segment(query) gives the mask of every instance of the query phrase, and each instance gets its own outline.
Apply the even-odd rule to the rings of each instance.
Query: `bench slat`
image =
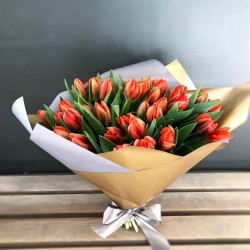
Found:
[[[60,192],[64,193],[71,192],[81,192],[83,193],[94,192],[98,190],[97,188],[85,181],[74,175],[37,175],[33,176],[0,176],[0,194],[17,193],[33,193]],[[250,190],[250,172],[207,173],[201,172],[194,173],[190,173],[186,174],[170,186],[167,190],[170,191],[179,191],[183,190],[187,191],[222,190]]]
[[[57,218],[51,219],[4,219],[0,220],[1,229],[0,232],[0,247],[11,245],[12,247],[17,246],[40,246],[40,247],[57,245],[61,244],[65,247],[69,246],[90,245],[94,247],[100,245],[105,246],[110,245],[142,245],[147,243],[141,231],[138,234],[131,230],[120,229],[106,239],[101,238],[91,230],[90,226],[100,222],[100,218],[69,218],[65,219]],[[250,226],[250,215],[228,216],[224,215],[210,216],[171,216],[163,217],[163,223],[154,225],[155,228],[169,239],[170,243],[178,244],[182,243],[199,244],[199,243],[208,244],[214,244],[219,243],[224,244],[243,243],[250,244],[250,238],[249,230]]]
[[[20,215],[24,216],[27,215],[46,215],[46,214],[62,216],[62,214],[67,215],[81,214],[86,216],[90,214],[100,215],[103,211],[110,201],[104,194],[55,194],[53,195],[16,195],[0,196],[0,216],[3,217],[7,215],[13,215],[11,216]],[[240,192],[226,192],[175,192],[163,193],[161,194],[151,201],[151,203],[160,203],[162,206],[162,212],[167,214],[176,213],[182,214],[185,213],[204,213],[208,214],[215,213],[250,213],[250,191]]]

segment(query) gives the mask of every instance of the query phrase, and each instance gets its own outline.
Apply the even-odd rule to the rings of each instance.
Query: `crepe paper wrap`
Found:
[[[104,193],[122,209],[128,209],[137,208],[148,202],[170,185],[177,179],[184,174],[204,158],[215,150],[223,148],[224,142],[219,141],[207,144],[184,156],[173,155],[162,151],[131,146],[115,151],[99,154],[95,154],[61,137],[37,123],[39,120],[36,115],[27,115],[22,97],[14,103],[12,108],[13,112],[31,134],[30,139],[81,177],[100,188]],[[236,87],[209,89],[207,91],[211,99],[221,99],[221,104],[224,112],[219,121],[220,127],[231,127],[231,131],[242,125],[247,120],[250,100],[250,82]],[[177,86],[178,81],[193,89],[194,85],[179,62],[176,60],[167,65],[167,69],[159,62],[155,60],[150,60],[145,62],[125,67],[119,70],[114,70],[114,74],[118,74],[123,73],[122,78],[127,79],[133,76],[140,78],[146,75],[150,75],[153,77],[160,77],[166,79],[171,87]],[[56,107],[59,101],[60,93],[52,103],[51,108]],[[65,91],[63,98],[68,94]]]
[[[93,226],[92,229],[99,235],[104,238],[108,237],[124,224],[127,220],[131,219],[135,221],[139,225],[153,250],[169,250],[170,246],[168,242],[165,237],[153,228],[149,223],[154,222],[161,223],[161,204],[155,204],[148,206],[144,205],[135,209],[128,209],[124,210],[119,208],[115,203],[110,204],[104,212],[103,217],[102,225]]]

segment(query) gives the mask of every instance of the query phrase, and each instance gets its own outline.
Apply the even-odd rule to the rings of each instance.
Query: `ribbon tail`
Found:
[[[140,218],[136,217],[136,219],[146,238],[151,246],[152,250],[170,250],[170,245],[167,239],[146,222],[144,221]]]

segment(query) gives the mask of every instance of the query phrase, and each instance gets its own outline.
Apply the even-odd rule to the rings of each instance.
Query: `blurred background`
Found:
[[[99,72],[103,73],[111,68],[115,68],[154,58],[166,64],[178,57],[193,81],[197,86],[212,87],[234,86],[250,80],[250,24],[249,19],[250,1],[246,0],[203,0],[171,0],[167,1],[161,0],[125,0],[74,0],[70,1],[62,0],[0,0],[0,51],[1,117],[0,126],[1,130],[0,149],[0,174],[67,172],[67,168],[62,165],[29,140],[29,134],[11,113],[11,105],[18,97],[24,96],[28,113],[33,113],[42,108],[42,103],[49,104],[58,93],[64,90],[63,78],[72,83],[75,77],[85,80]],[[212,169],[225,170],[235,170],[250,169],[250,135],[249,131],[250,120],[246,124],[233,133],[234,138],[227,146],[226,150],[215,152],[199,164],[195,169],[208,170]]]

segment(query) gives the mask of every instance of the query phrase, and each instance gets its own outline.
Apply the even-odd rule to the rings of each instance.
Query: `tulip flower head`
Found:
[[[81,129],[81,120],[80,115],[78,111],[72,108],[70,108],[65,111],[63,115],[63,120],[67,127],[71,130],[75,132],[79,132]]]
[[[97,119],[103,123],[103,124],[110,123],[111,121],[111,115],[109,107],[104,103],[106,102],[101,101],[101,103],[95,102],[94,107],[95,112]]]
[[[132,145],[128,144],[124,143],[126,144],[118,145],[112,149],[115,151],[120,149],[125,148]]]
[[[156,145],[156,141],[151,137],[150,136],[146,136],[142,139],[136,139],[134,142],[134,146],[148,148],[155,149]]]
[[[78,93],[81,97],[85,97],[86,95],[86,90],[85,90],[88,84],[88,83],[83,84],[81,80],[79,78],[75,78],[74,83],[74,87]]]
[[[107,131],[104,135],[105,138],[115,143],[116,144],[122,144],[123,142],[124,132],[120,129],[116,127],[108,127]]]
[[[160,90],[160,95],[161,97],[165,96],[166,93],[168,89],[168,85],[166,80],[162,79],[156,79],[152,80],[152,86],[154,87],[158,87]]]
[[[194,119],[198,124],[198,125],[208,121],[212,121],[212,117],[208,114],[206,113],[201,114],[197,115]]]
[[[212,133],[216,128],[218,124],[212,121],[212,120],[208,120],[204,122],[199,125],[198,126],[197,130],[197,134],[202,135],[207,135]]]
[[[175,132],[173,128],[169,125],[168,127],[164,127],[161,131],[159,140],[160,150],[167,151],[171,150],[175,145],[174,143],[175,141]]]
[[[123,130],[127,132],[128,128],[129,125],[131,120],[136,117],[133,114],[129,113],[128,114],[120,117],[117,117],[116,120],[119,125]]]
[[[159,99],[153,104],[158,104],[156,105],[160,106],[161,109],[163,113],[165,113],[167,109],[167,98],[163,97]]]
[[[104,100],[105,98],[112,89],[113,89],[113,85],[110,78],[109,78],[103,82],[100,87],[100,100]]]
[[[148,122],[150,122],[154,119],[156,119],[156,120],[163,115],[163,113],[161,107],[156,103],[155,103],[150,107],[149,107],[146,113],[146,117]]]
[[[168,99],[168,109],[169,111],[176,101],[178,104],[178,109],[180,110],[184,110],[188,105],[188,97],[185,95],[187,91],[187,87],[182,85],[179,85],[171,90]]]
[[[47,114],[48,115],[47,111],[42,110],[38,110],[37,114],[39,118],[45,125],[49,126],[49,124],[46,119]]]
[[[160,88],[156,87],[153,87],[147,94],[145,98],[143,99],[146,101],[151,104],[155,102],[160,98],[161,94]]]
[[[91,96],[93,100],[94,101],[98,101],[99,93],[100,83],[101,85],[100,80],[100,79],[96,77],[94,77],[89,80],[90,88]]]
[[[135,117],[135,118],[130,119],[128,128],[128,132],[132,139],[139,139],[143,138],[145,132],[146,126],[145,122],[139,118]]]
[[[58,124],[59,126],[60,122],[60,119],[59,118],[63,119],[63,112],[59,111],[56,111],[55,115],[54,113],[54,119],[57,125]]]
[[[200,89],[198,96],[195,102],[195,103],[199,103],[203,102],[208,98],[208,94],[206,90],[204,89]]]
[[[225,139],[228,139],[229,140],[233,138],[233,135],[232,137],[229,131],[231,129],[228,127],[224,127],[222,128],[221,128],[217,130],[206,136],[205,141],[206,139],[207,143],[211,143],[217,141]]]
[[[71,141],[79,146],[84,148],[88,150],[91,150],[91,148],[89,140],[87,138],[80,134],[76,134],[72,133],[70,135],[70,139]]]
[[[58,107],[59,111],[64,112],[68,109],[71,108],[75,108],[73,106],[69,101],[65,100],[60,100],[59,105],[58,103]]]
[[[145,115],[147,110],[149,107],[149,103],[145,101],[143,101],[139,106],[136,113],[137,116],[141,115]]]
[[[208,112],[219,112],[221,109],[221,105],[220,104],[216,104],[216,105],[209,109]]]
[[[70,134],[64,127],[60,126],[55,126],[53,130],[54,132],[64,138],[69,140],[70,138]]]

